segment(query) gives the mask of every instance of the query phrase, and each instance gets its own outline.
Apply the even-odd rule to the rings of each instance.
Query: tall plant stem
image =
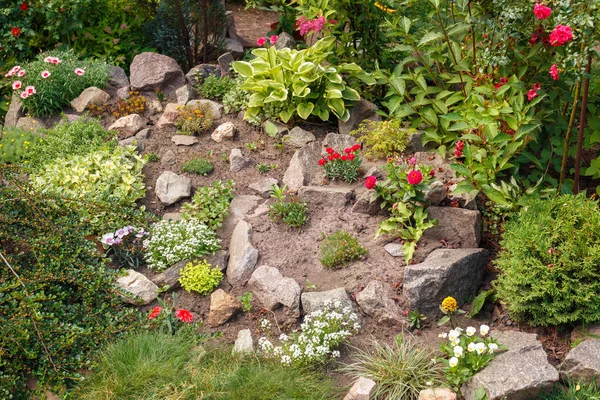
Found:
[[[581,107],[578,136],[577,149],[575,163],[574,189],[573,191],[576,195],[579,191],[580,170],[581,162],[581,157],[584,135],[584,130],[586,123],[586,116],[588,99],[589,89],[589,76],[591,71],[592,55],[590,52],[587,59],[587,63],[585,73],[586,74],[583,86],[582,100]]]
[[[472,37],[473,57],[473,68],[476,70],[473,72],[476,72],[477,66],[476,68],[477,63],[476,48],[476,38],[475,31],[472,24],[471,33]],[[470,1],[468,5],[469,13],[469,17],[471,21],[470,20],[471,24],[473,19],[472,16],[472,10],[471,3]]]
[[[563,156],[562,158],[560,174],[558,192],[561,193],[562,187],[564,182],[566,166],[566,160],[567,162],[569,143],[571,134],[574,123],[577,108],[579,97],[581,85],[581,81],[578,81],[575,88],[573,103],[568,126],[564,142]]]
[[[436,9],[436,12],[439,24],[448,46],[448,48],[455,64],[456,65],[458,65],[458,62],[448,35],[444,27],[439,9]],[[467,96],[464,82],[461,71],[457,71],[461,82],[461,90],[466,100]]]

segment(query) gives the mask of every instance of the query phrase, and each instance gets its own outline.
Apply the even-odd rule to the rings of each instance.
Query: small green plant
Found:
[[[112,259],[119,267],[124,267],[136,269],[140,267],[143,259],[143,238],[150,234],[142,228],[136,228],[129,225],[119,229],[114,232],[110,232],[103,235],[100,241],[106,250],[106,255]]]
[[[363,152],[366,157],[370,159],[385,159],[392,157],[400,156],[406,147],[408,138],[411,132],[410,130],[403,127],[400,120],[394,119],[387,121],[377,121],[366,120],[360,124],[359,128],[349,134],[357,137],[358,141],[363,144]]]
[[[214,117],[207,104],[197,104],[182,106],[178,108],[179,114],[175,122],[175,126],[184,134],[190,135],[199,134],[208,130],[212,127],[214,121]]]
[[[32,144],[43,140],[40,136],[31,132],[17,128],[7,128],[0,132],[0,164],[17,164],[22,163],[25,165],[29,164],[29,161]]]
[[[361,148],[361,144],[356,144],[351,147],[344,149],[343,155],[339,153],[330,147],[325,148],[328,155],[322,158],[317,163],[324,168],[327,180],[341,180],[348,183],[355,182],[359,177],[359,171],[362,164],[362,160],[358,152]]]
[[[258,163],[257,166],[258,171],[260,174],[264,174],[269,172],[277,168],[277,166],[278,165],[274,164]]]
[[[218,268],[214,268],[204,260],[203,262],[189,262],[181,271],[179,281],[182,287],[188,292],[195,291],[203,295],[211,294],[219,284],[223,278],[223,272]]]
[[[155,90],[155,94],[160,103],[164,102],[165,94],[161,89],[157,88]]]
[[[257,146],[255,142],[250,142],[245,144],[245,147],[251,151],[255,151],[257,150]]]
[[[359,243],[358,239],[346,231],[338,231],[328,236],[323,233],[323,240],[320,246],[320,262],[327,267],[332,268],[341,268],[347,266],[353,262],[364,258],[367,254],[367,250]]]
[[[253,304],[253,293],[248,291],[246,291],[242,295],[238,297],[242,305],[242,308],[244,312],[248,313],[252,310]]]
[[[486,303],[486,300],[490,299],[491,301],[495,301],[496,293],[495,289],[490,289],[492,290],[482,291],[477,295],[473,301],[471,310],[469,313],[469,318],[472,318],[478,314]]]
[[[457,314],[465,314],[464,310],[458,308],[458,303],[454,297],[448,296],[442,302],[439,307],[440,311],[445,315],[438,321],[438,326],[443,326],[449,322],[453,329],[455,328],[456,324],[455,318]]]
[[[226,152],[222,152],[224,153],[221,153],[221,160],[226,163],[230,162],[229,161],[229,157],[227,153]]]
[[[159,161],[159,157],[156,153],[152,152],[147,154],[146,153],[146,158],[147,162],[155,162]]]
[[[235,191],[234,186],[234,182],[229,180],[223,184],[221,180],[213,182],[212,186],[206,186],[198,188],[192,199],[192,201],[183,205],[182,210],[182,218],[190,220],[196,220],[206,225],[211,229],[215,230],[220,227],[222,223],[229,213],[229,205],[234,196]]]
[[[288,201],[285,194],[287,186],[280,187],[275,184],[270,192],[271,197],[275,199],[275,202],[269,205],[269,217],[275,221],[282,221],[292,227],[298,228],[304,225],[308,220],[308,207],[306,203],[300,201],[292,195]]]
[[[205,176],[209,174],[213,171],[213,164],[209,160],[202,158],[193,158],[193,159],[186,161],[181,169],[185,172],[192,173]]]
[[[236,82],[228,76],[218,77],[212,74],[205,78],[200,72],[199,74],[203,80],[203,82],[198,88],[199,94],[205,98],[213,100],[222,101],[224,96],[231,90],[236,86]]]
[[[225,93],[222,100],[224,107],[224,109],[227,114],[241,111],[246,108],[250,97],[250,93],[245,90],[241,89],[241,86],[245,80],[241,77],[237,77],[235,80],[235,85],[233,85],[227,93]]]
[[[423,322],[427,319],[426,315],[421,314],[417,309],[408,312],[408,319],[409,327],[412,329],[421,329]]]

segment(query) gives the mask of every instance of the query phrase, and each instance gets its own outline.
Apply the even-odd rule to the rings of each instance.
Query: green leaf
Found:
[[[422,38],[417,45],[417,47],[421,47],[423,45],[435,40],[437,40],[443,37],[443,36],[442,32],[436,31],[432,31],[434,32],[429,32],[422,37]]]
[[[477,296],[473,301],[472,306],[472,308],[469,314],[469,318],[473,318],[475,316],[480,312],[484,305],[487,298],[491,296],[495,293],[495,289],[490,289],[492,290],[484,291],[480,292]]]
[[[404,15],[399,25],[403,30],[403,33],[408,34],[409,34],[412,23],[412,21],[408,18],[405,16]]]
[[[246,78],[249,78],[254,76],[254,68],[249,62],[243,61],[232,62],[232,66],[235,72]]]
[[[446,315],[440,319],[437,324],[438,326],[442,326],[446,324],[450,321],[450,316],[448,315]]]
[[[356,90],[349,87],[347,87],[343,90],[342,91],[342,95],[343,99],[353,101],[358,101],[360,100],[360,96],[358,92]]]
[[[314,104],[310,102],[306,102],[308,103],[299,103],[297,107],[297,112],[300,117],[305,120],[308,119],[312,112],[314,108]]]
[[[487,197],[495,203],[500,205],[509,206],[512,204],[508,201],[507,201],[503,193],[498,190],[497,190],[486,184],[482,185],[481,186],[482,190]]]
[[[270,121],[266,121],[264,127],[265,131],[269,137],[275,137],[277,134],[278,130],[276,125]]]

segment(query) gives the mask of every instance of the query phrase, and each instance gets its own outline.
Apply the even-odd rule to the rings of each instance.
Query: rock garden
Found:
[[[600,212],[597,201],[600,129],[599,5],[583,1],[403,2],[249,0],[245,2],[92,0],[74,3],[26,1],[15,5],[0,5],[0,20],[6,28],[0,37],[0,93],[5,99],[0,145],[0,399],[144,399],[544,400],[600,398]]]

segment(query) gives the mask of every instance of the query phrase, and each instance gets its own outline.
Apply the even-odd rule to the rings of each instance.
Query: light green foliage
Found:
[[[175,126],[184,134],[190,135],[199,134],[211,128],[214,121],[214,117],[207,104],[198,104],[196,105],[189,105],[178,107],[179,111],[179,115],[175,122]]]
[[[444,386],[441,367],[435,360],[435,352],[425,348],[421,348],[409,337],[397,335],[393,345],[378,342],[374,341],[369,349],[354,349],[353,362],[343,367],[342,370],[355,378],[364,377],[374,380],[377,384],[373,398],[385,400],[394,400],[398,399],[415,400],[419,397],[419,392],[427,388]]]
[[[203,175],[205,176],[213,171],[213,164],[209,160],[202,158],[193,158],[193,159],[186,161],[181,169],[185,172],[192,173],[199,175]]]
[[[32,148],[35,142],[39,142],[43,139],[39,135],[19,128],[5,128],[0,133],[0,164],[17,164],[22,163],[28,166]]]
[[[241,86],[245,80],[243,77],[239,76],[235,79],[235,84],[224,94],[222,100],[224,107],[224,109],[227,114],[231,113],[238,112],[246,108],[248,102],[250,97],[250,93],[248,91],[241,89]]]
[[[304,225],[308,220],[308,207],[306,203],[298,200],[296,197],[291,196],[288,201],[285,194],[286,190],[286,186],[281,188],[277,185],[274,185],[270,193],[271,197],[276,200],[269,205],[269,217],[276,221],[282,221],[292,227],[298,228]]]
[[[184,289],[189,292],[194,291],[199,293],[202,295],[207,295],[213,292],[223,278],[223,274],[219,268],[214,268],[204,260],[203,262],[189,262],[180,272],[179,282]]]
[[[409,328],[416,329],[421,329],[423,323],[427,318],[426,316],[422,314],[416,309],[408,312],[408,316]]]
[[[253,302],[253,293],[251,292],[246,291],[242,295],[238,297],[242,305],[242,309],[246,312],[250,312],[252,310]]]
[[[357,137],[359,142],[363,144],[363,154],[370,159],[384,159],[401,155],[406,147],[407,141],[411,131],[403,127],[400,120],[392,119],[393,120],[374,122],[376,121],[366,120],[360,124],[359,128],[350,133]]]
[[[234,182],[229,180],[223,184],[220,180],[213,182],[212,186],[206,186],[198,188],[190,203],[185,203],[182,208],[182,218],[189,220],[194,219],[206,225],[211,229],[215,230],[220,227],[222,223],[229,213],[229,205],[234,196],[235,191],[234,186]]]
[[[330,111],[340,119],[346,121],[349,117],[348,107],[360,99],[358,92],[345,84],[343,74],[347,74],[351,77],[357,78],[369,83],[374,83],[374,79],[355,64],[323,65],[335,44],[335,37],[330,36],[322,39],[309,48],[302,50],[292,50],[288,49],[276,50],[275,47],[255,49],[251,53],[257,57],[248,62],[239,61],[232,64],[235,71],[246,79],[241,88],[252,93],[249,100],[245,118],[250,119],[258,117],[265,112],[265,108],[271,108],[270,114],[277,109],[279,118],[286,123],[293,117],[298,116],[302,119],[307,119],[311,116],[317,116],[324,121],[329,120]]]
[[[582,195],[574,196],[564,195],[552,199],[542,200],[532,200],[530,204],[504,226],[504,235],[501,244],[502,250],[495,264],[501,271],[495,284],[499,299],[507,303],[507,309],[514,320],[526,322],[535,326],[551,326],[565,324],[588,323],[600,321],[600,272],[598,268],[600,264],[600,212],[596,201],[588,200]]]
[[[364,258],[367,254],[367,250],[359,243],[358,239],[346,231],[338,231],[328,236],[323,235],[323,240],[320,246],[320,261],[324,266],[335,269],[345,267],[353,262]]]
[[[159,156],[156,153],[152,152],[150,153],[145,154],[145,159],[146,157],[147,162],[156,162],[159,160]]]
[[[205,98],[213,100],[221,101],[226,94],[236,86],[236,82],[227,76],[223,77],[218,77],[212,74],[211,74],[206,78],[204,79],[202,84],[198,88],[200,94]]]

